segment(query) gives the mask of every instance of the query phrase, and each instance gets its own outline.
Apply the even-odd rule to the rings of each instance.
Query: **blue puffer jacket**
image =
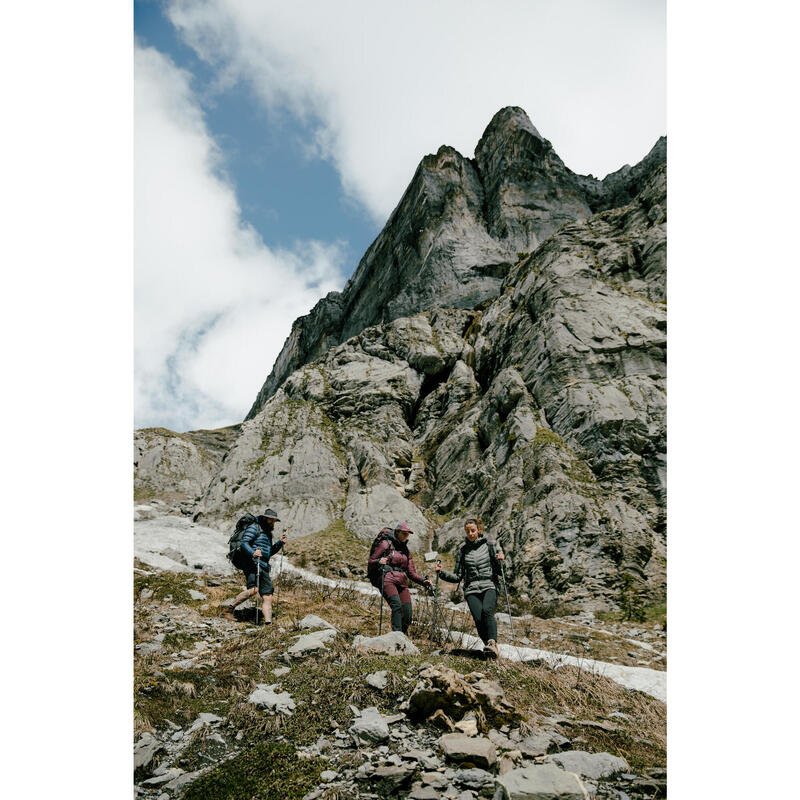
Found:
[[[279,540],[276,544],[273,544],[272,537],[272,532],[268,533],[263,529],[259,523],[252,523],[245,530],[242,536],[241,543],[241,549],[252,557],[255,550],[261,549],[262,553],[260,560],[261,564],[261,569],[269,572],[269,560],[272,554],[276,553],[283,547],[283,542]]]

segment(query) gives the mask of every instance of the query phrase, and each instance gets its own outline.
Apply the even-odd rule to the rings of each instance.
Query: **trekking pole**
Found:
[[[276,575],[275,581],[274,583],[273,614],[277,616],[277,610],[278,602],[277,604],[278,594],[278,587],[280,579],[283,569],[283,560],[284,556],[285,546],[281,551],[281,568]]]
[[[441,608],[438,602],[438,599],[434,596],[433,600],[434,606],[434,620],[436,611],[438,610],[440,616],[445,625],[446,629],[448,633],[448,640],[450,644],[455,645],[455,644],[452,640],[452,635],[451,628],[444,613]]]
[[[515,636],[513,626],[513,621],[511,611],[507,584],[504,567],[504,559],[500,561],[504,587],[506,597],[510,628],[511,628],[512,640]]]
[[[260,557],[257,561],[257,577],[255,597],[256,607],[256,615],[255,613],[256,626],[258,626],[259,604],[260,597],[259,593],[260,589]]]
[[[379,637],[382,632],[382,621],[384,593],[384,581],[385,573],[382,569],[381,574],[381,585],[379,603],[380,603],[379,624]]]
[[[435,644],[434,638],[436,619],[435,605],[432,609],[431,644]],[[431,595],[434,602],[438,596],[438,589],[440,574],[437,570],[435,585]],[[437,564],[441,564],[441,560],[437,560]]]

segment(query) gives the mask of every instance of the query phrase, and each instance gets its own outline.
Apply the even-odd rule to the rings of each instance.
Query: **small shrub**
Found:
[[[621,580],[621,584],[618,596],[618,602],[622,611],[623,619],[629,621],[644,622],[646,618],[645,608],[641,594],[636,585],[636,579],[629,573],[623,573]]]

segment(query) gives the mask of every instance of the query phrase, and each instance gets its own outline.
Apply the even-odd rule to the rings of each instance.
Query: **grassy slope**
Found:
[[[300,798],[316,784],[325,762],[295,759],[294,747],[309,744],[338,725],[346,730],[353,717],[347,705],[376,705],[385,712],[395,711],[400,696],[407,697],[422,662],[439,661],[465,674],[476,669],[498,680],[526,718],[561,716],[574,722],[563,730],[580,749],[607,751],[627,758],[633,770],[666,765],[666,707],[645,694],[627,691],[612,681],[567,666],[554,670],[546,666],[499,661],[479,663],[466,657],[432,655],[425,637],[429,630],[423,619],[410,632],[423,652],[420,656],[396,658],[385,655],[362,655],[349,647],[353,635],[378,633],[377,601],[342,589],[332,590],[285,578],[279,588],[276,624],[246,635],[239,625],[214,653],[213,664],[205,668],[164,672],[164,666],[176,659],[180,648],[191,650],[198,628],[190,624],[216,615],[219,602],[239,589],[236,580],[203,589],[210,602],[189,600],[188,592],[197,578],[187,575],[159,574],[135,578],[135,594],[148,587],[154,597],[135,603],[138,640],[150,640],[155,632],[153,612],[167,614],[177,628],[164,638],[166,653],[135,658],[135,718],[137,731],[164,727],[166,718],[183,726],[192,722],[201,711],[213,712],[228,718],[228,725],[243,732],[242,753],[214,769],[186,789],[185,798],[277,798],[275,786],[280,785],[280,798]],[[245,701],[256,684],[276,682],[271,670],[284,663],[280,656],[297,636],[297,622],[307,613],[320,614],[343,632],[328,653],[301,661],[279,682],[303,710],[289,718],[268,716]],[[365,685],[363,675],[381,669],[389,670],[390,682],[380,693]],[[596,721],[608,726],[611,711],[622,711],[630,720],[615,718],[610,732],[589,724]],[[196,768],[190,747],[180,765],[187,769]],[[268,650],[275,651],[266,657],[259,655]]]

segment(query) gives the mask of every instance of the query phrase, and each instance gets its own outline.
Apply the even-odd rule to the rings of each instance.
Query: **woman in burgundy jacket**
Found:
[[[401,522],[392,532],[385,534],[384,538],[375,548],[369,560],[370,569],[383,574],[383,595],[391,609],[392,630],[406,633],[412,620],[412,606],[408,580],[430,589],[431,583],[417,572],[407,542],[412,531],[406,522]]]

